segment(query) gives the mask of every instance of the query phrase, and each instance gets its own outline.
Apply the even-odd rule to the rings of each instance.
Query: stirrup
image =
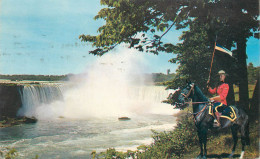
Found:
[[[221,127],[221,125],[215,118],[213,125],[213,127]]]

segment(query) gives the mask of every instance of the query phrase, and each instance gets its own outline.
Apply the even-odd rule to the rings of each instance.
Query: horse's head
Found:
[[[187,82],[186,86],[182,89],[176,90],[177,91],[173,94],[170,94],[167,101],[164,103],[168,103],[175,106],[176,108],[183,109],[189,105],[190,104],[192,104],[195,102],[208,102],[209,100],[203,93],[199,87],[193,83],[189,81],[185,81]],[[191,98],[193,103],[190,103],[190,102],[189,98],[190,100]]]
[[[187,105],[185,101],[187,101],[189,97],[190,99],[193,94],[194,90],[194,85],[195,87],[194,83],[188,82],[187,81],[187,85],[181,90],[179,95],[178,98],[179,103],[177,104],[182,105],[183,108],[186,104]]]
[[[181,89],[176,90],[175,93],[172,94],[172,93],[168,96],[167,100],[164,101],[164,103],[168,103],[174,106],[176,107],[174,108],[184,109],[188,105],[186,101],[188,100],[193,93],[194,91],[194,83],[188,82],[187,81],[187,85],[184,87],[185,88],[181,90]]]

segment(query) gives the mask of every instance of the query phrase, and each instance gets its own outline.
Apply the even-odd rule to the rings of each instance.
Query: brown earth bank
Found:
[[[4,117],[14,118],[18,117],[16,116],[18,111],[22,105],[21,97],[21,93],[22,86],[14,84],[10,85],[6,84],[0,84],[0,120],[2,120],[6,118]]]
[[[19,109],[20,109],[22,105],[22,101],[21,99],[23,86],[19,84],[13,83],[0,83],[0,128],[13,126],[16,125],[31,123],[33,123],[37,122],[37,119],[33,117],[32,118],[26,117],[21,117],[17,116],[17,113]]]

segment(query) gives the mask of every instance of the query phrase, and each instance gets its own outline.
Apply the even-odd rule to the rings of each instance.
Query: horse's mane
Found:
[[[199,87],[195,85],[194,88],[194,89],[196,93],[196,94],[200,100],[204,102],[204,101],[208,101],[208,98],[204,95]]]

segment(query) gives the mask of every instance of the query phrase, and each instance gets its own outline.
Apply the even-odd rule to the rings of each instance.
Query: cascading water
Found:
[[[47,105],[49,105],[54,102],[57,101],[62,101],[63,99],[62,88],[60,84],[53,84],[47,83],[49,84],[28,85],[24,85],[20,93],[21,95],[22,102],[22,106],[18,113],[19,116],[36,117],[40,115],[39,113],[45,114],[50,112],[39,112],[38,109]]]
[[[134,86],[125,88],[122,90],[117,89],[114,93],[110,90],[104,92],[98,91],[95,95],[94,89],[86,89],[83,94],[79,88],[70,88],[67,93],[63,90],[66,84],[42,84],[40,85],[25,85],[21,92],[22,102],[22,108],[18,111],[18,115],[23,116],[31,117],[35,117],[39,119],[52,119],[60,117],[83,118],[95,117],[122,116],[127,116],[135,112],[139,114],[144,113],[164,114],[165,112],[169,113],[169,105],[161,103],[167,97],[171,90],[165,90],[165,87],[161,86]],[[113,93],[116,97],[110,97]]]
[[[165,88],[161,86],[155,86],[151,85],[151,80],[145,74],[142,66],[145,61],[142,57],[130,51],[128,52],[117,54],[105,55],[96,62],[91,68],[87,69],[85,75],[73,78],[71,81],[62,85],[48,85],[32,86],[34,85],[25,86],[23,92],[23,107],[19,113],[22,115],[30,116],[34,116],[39,119],[54,119],[59,117],[80,119],[95,118],[102,118],[126,116],[130,116],[150,113],[155,114],[172,114],[172,107],[161,102],[166,99],[171,90],[165,90]]]
[[[33,116],[40,120],[35,124],[30,124],[9,128],[5,128],[0,131],[0,147],[14,147],[19,153],[19,158],[25,159],[30,158],[34,158],[36,154],[41,158],[91,158],[90,155],[93,150],[100,152],[112,147],[121,150],[135,149],[142,144],[148,144],[152,142],[151,133],[151,129],[158,131],[170,130],[174,128],[175,122],[175,118],[173,115],[175,112],[169,104],[160,103],[172,92],[161,86],[146,85],[147,79],[143,76],[145,71],[144,66],[145,60],[138,54],[134,54],[130,51],[125,53],[105,55],[101,57],[93,67],[86,70],[86,73],[82,76],[76,76],[68,82],[58,85],[43,84],[41,85],[25,85],[22,94],[23,108],[19,111],[20,115]],[[124,122],[117,119],[122,116],[127,116],[132,119]]]

